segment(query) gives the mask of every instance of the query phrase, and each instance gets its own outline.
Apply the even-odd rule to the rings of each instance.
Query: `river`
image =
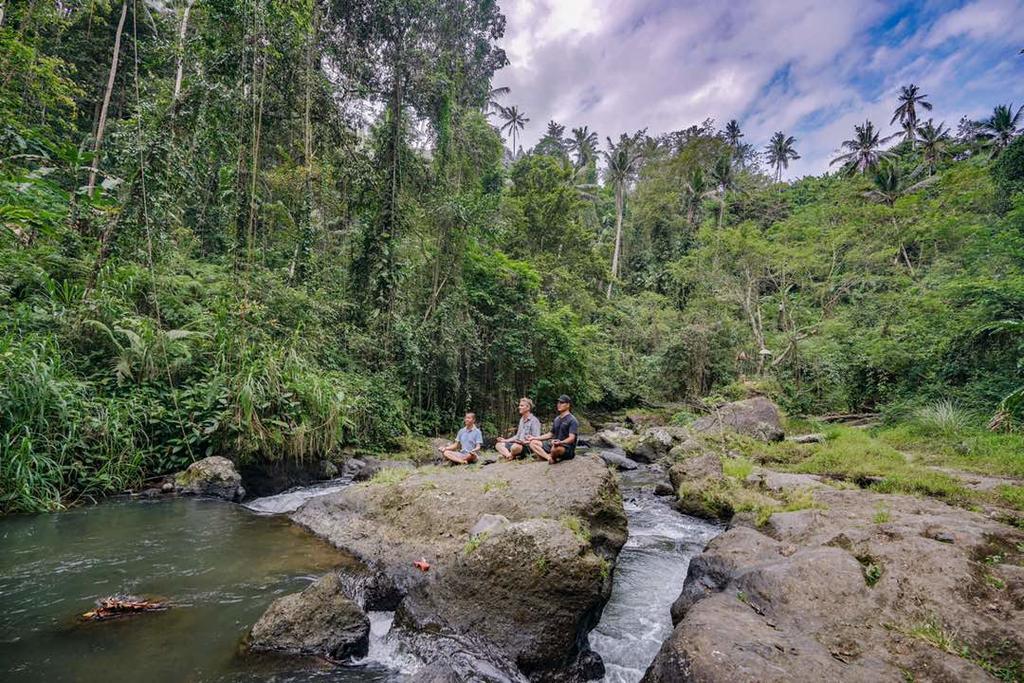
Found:
[[[387,637],[391,613],[371,613],[372,632],[369,657],[346,667],[246,654],[238,644],[272,599],[304,588],[314,577],[354,560],[273,513],[289,512],[310,497],[335,490],[348,482],[338,481],[250,502],[248,508],[218,501],[181,498],[146,501],[112,500],[59,513],[5,517],[0,522],[0,681],[77,681],[180,683],[184,681],[278,682],[407,680],[411,665]],[[680,514],[648,491],[658,475],[642,469],[621,475],[630,536],[617,561],[612,595],[590,642],[605,661],[608,682],[637,682],[672,628],[668,611],[684,580],[688,562],[720,529]],[[103,623],[78,623],[76,616],[92,608],[97,598],[119,593],[168,598],[171,610]]]

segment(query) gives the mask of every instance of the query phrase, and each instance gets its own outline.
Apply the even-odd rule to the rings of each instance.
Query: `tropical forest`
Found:
[[[910,78],[882,94],[886,114],[851,124],[815,173],[793,173],[806,153],[799,130],[731,115],[609,130],[585,115],[530,111],[509,81],[509,0],[37,0],[0,0],[0,680],[153,681],[1024,681],[1024,76],[1024,42],[1004,55],[1019,75],[979,111],[948,116],[940,94]]]

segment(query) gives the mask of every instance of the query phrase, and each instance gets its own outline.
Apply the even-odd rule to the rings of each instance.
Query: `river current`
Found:
[[[80,681],[170,683],[209,681],[228,682],[393,681],[414,679],[415,665],[388,636],[392,613],[371,613],[372,635],[367,659],[341,668],[311,661],[248,656],[239,644],[271,600],[302,589],[317,576],[353,560],[282,517],[309,498],[337,490],[349,482],[337,481],[248,502],[247,507],[217,501],[182,498],[148,501],[115,500],[58,513],[0,518],[0,681]],[[668,609],[680,590],[690,560],[720,528],[678,513],[649,490],[660,475],[643,469],[621,474],[624,505],[629,521],[629,539],[618,558],[611,597],[589,641],[604,659],[609,683],[638,682],[672,627]],[[92,608],[96,599],[118,593],[165,598],[173,605],[168,611],[102,623],[78,623],[76,616]]]

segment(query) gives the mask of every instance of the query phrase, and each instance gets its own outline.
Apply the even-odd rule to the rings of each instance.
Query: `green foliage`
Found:
[[[589,525],[578,517],[573,515],[568,515],[561,518],[561,524],[573,534],[583,545],[590,545],[591,535]]]
[[[580,409],[740,398],[757,387],[795,414],[871,410],[913,419],[865,443],[843,432],[819,450],[742,444],[741,453],[850,478],[882,477],[875,487],[960,497],[956,483],[899,461],[893,447],[979,471],[1019,474],[1022,339],[995,324],[1024,318],[1024,202],[1013,110],[997,109],[985,126],[1000,154],[959,156],[942,127],[901,117],[919,142],[881,151],[879,131],[865,123],[843,147],[849,171],[879,168],[876,177],[829,175],[780,184],[760,168],[735,121],[721,134],[711,121],[653,138],[640,131],[603,150],[610,166],[598,172],[598,136],[584,125],[568,136],[555,121],[536,151],[518,154],[527,116],[514,105],[494,107],[490,76],[506,62],[498,44],[505,23],[497,5],[390,0],[384,5],[196,2],[180,46],[182,13],[146,3],[8,3],[0,40],[0,431],[0,509],[37,511],[121,490],[215,452],[241,461],[306,460],[356,449],[380,452],[402,446],[411,434],[448,433],[465,409],[476,409],[488,431],[507,427],[519,395],[533,397],[543,418],[559,393],[571,393]],[[121,37],[120,69],[109,73],[121,7],[132,13]],[[110,75],[111,104],[101,145],[93,137]],[[795,141],[780,134],[776,169],[795,156]],[[722,491],[723,503],[763,511],[779,509],[763,500],[733,501]],[[996,411],[995,435],[975,423]],[[484,115],[487,107],[501,115],[497,128]],[[514,138],[508,157],[501,131]],[[84,190],[93,169],[98,187]]]

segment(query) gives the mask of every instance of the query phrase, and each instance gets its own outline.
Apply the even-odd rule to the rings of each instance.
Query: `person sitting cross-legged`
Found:
[[[518,401],[518,409],[520,416],[517,432],[513,437],[498,439],[494,449],[506,460],[512,460],[520,456],[528,446],[527,439],[532,436],[540,436],[540,421],[532,414],[533,404],[531,399],[524,397]]]
[[[464,414],[464,427],[459,430],[455,441],[447,446],[443,446],[438,449],[447,460],[456,464],[469,464],[476,461],[483,444],[482,433],[476,425],[476,414],[470,411]]]
[[[563,394],[557,400],[557,408],[558,414],[553,423],[551,431],[545,434],[529,438],[530,451],[538,458],[545,460],[550,464],[574,458],[579,427],[577,419],[571,414],[571,400],[569,396]]]

